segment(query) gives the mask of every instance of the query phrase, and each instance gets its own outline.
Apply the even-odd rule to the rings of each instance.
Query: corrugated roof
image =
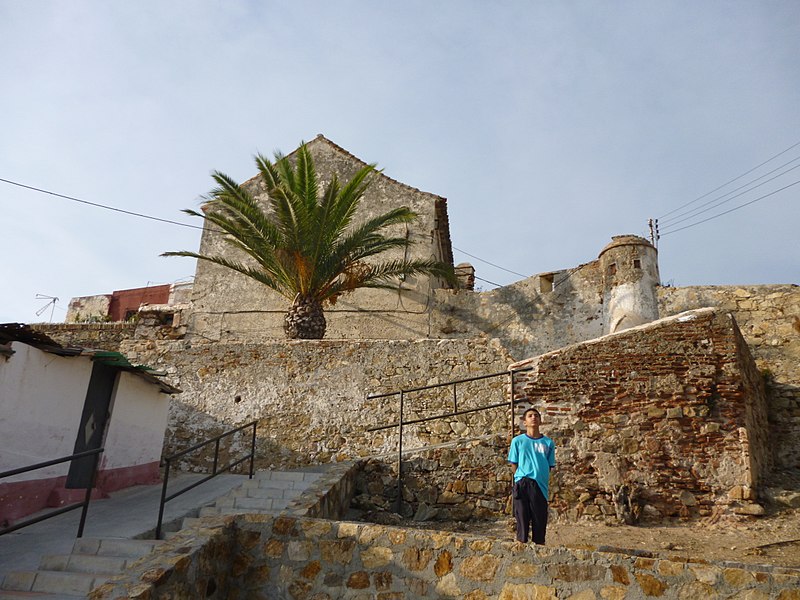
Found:
[[[42,332],[34,330],[28,325],[20,323],[6,323],[0,325],[0,344],[5,344],[9,342],[20,342],[34,347],[42,351],[62,356],[83,356],[121,370],[129,372],[159,387],[163,393],[172,394],[181,393],[181,390],[158,378],[159,373],[149,366],[132,364],[122,353],[96,349],[77,347],[65,347]]]

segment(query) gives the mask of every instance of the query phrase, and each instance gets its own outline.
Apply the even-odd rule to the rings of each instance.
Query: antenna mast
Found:
[[[40,316],[46,311],[48,307],[51,307],[50,323],[52,323],[53,315],[56,304],[60,298],[36,293],[36,299],[46,299],[50,301],[35,312],[36,316]]]

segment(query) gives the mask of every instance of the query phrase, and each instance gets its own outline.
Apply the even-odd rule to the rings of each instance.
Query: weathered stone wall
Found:
[[[668,599],[730,597],[796,600],[800,586],[800,575],[796,569],[735,564],[711,564],[703,560],[663,557],[641,552],[629,553],[608,547],[576,549],[526,546],[510,541],[440,532],[282,516],[245,515],[204,519],[205,526],[182,531],[153,554],[128,567],[126,575],[113,579],[90,594],[92,600],[119,598],[188,600],[198,598],[223,599],[312,598],[323,600],[341,598],[395,600],[426,598],[450,598],[515,600],[520,598],[585,600],[590,598],[639,599],[656,596]]]
[[[516,365],[533,366],[533,370],[517,376],[517,399],[524,398],[541,409],[544,419],[543,431],[557,442],[558,477],[551,489],[551,507],[571,518],[625,509],[623,501],[615,497],[623,488],[643,505],[645,517],[710,515],[713,509],[730,505],[739,512],[760,511],[760,507],[746,502],[755,499],[760,478],[771,466],[772,456],[767,444],[766,399],[762,380],[753,365],[748,350],[731,316],[702,309],[559,350]],[[598,507],[597,498],[605,500]]]
[[[192,344],[186,341],[133,340],[123,345],[122,351],[131,361],[166,370],[183,393],[172,402],[165,453],[172,453],[235,426],[258,418],[259,466],[321,463],[395,451],[397,443],[396,429],[368,432],[367,428],[398,422],[398,397],[368,398],[366,394],[377,394],[505,370],[512,358],[493,340],[349,341],[345,340],[275,341],[258,344]],[[474,435],[508,431],[508,417],[505,411],[494,410],[406,427],[403,446],[409,449]],[[462,410],[505,401],[509,378],[503,377],[467,383],[458,387],[458,408]],[[452,388],[444,388],[433,394],[406,393],[404,419],[413,419],[452,411]],[[202,453],[183,466],[208,467],[210,456]],[[230,452],[240,454],[248,440],[244,438],[230,447]]]
[[[704,286],[680,288],[659,288],[660,315],[666,316],[703,306],[713,306],[733,314],[740,329],[752,352],[758,367],[766,377],[771,442],[775,447],[775,469],[800,469],[800,285],[761,285],[757,286]]]
[[[402,466],[402,502],[399,515],[419,521],[463,521],[475,519],[492,519],[511,515],[508,504],[511,488],[512,470],[506,459],[509,445],[509,435],[491,435],[478,439],[421,450],[404,455]],[[363,520],[385,523],[397,522],[398,518],[393,511],[397,510],[397,474],[395,457],[369,458],[357,476],[352,506],[363,513]]]
[[[31,324],[32,328],[45,334],[64,346],[73,346],[100,349],[110,351],[118,351],[122,342],[132,338],[136,327],[136,323],[124,323],[88,323],[74,324],[70,323],[52,324]]]
[[[596,260],[573,271],[563,271],[535,276],[495,290],[484,292],[437,290],[431,312],[430,337],[466,339],[481,337],[496,338],[517,361],[570,344],[601,336],[603,332],[602,277]]]
[[[102,322],[108,320],[109,309],[111,302],[111,294],[98,295],[72,298],[69,303],[67,312],[65,319],[65,323]]]

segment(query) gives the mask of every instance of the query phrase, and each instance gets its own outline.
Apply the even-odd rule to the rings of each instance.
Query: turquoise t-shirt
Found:
[[[555,445],[552,439],[543,435],[538,438],[533,438],[525,434],[520,434],[512,439],[508,457],[509,462],[518,465],[514,475],[514,481],[516,482],[525,477],[535,480],[539,486],[545,498],[549,498],[549,481],[550,469],[555,466]]]

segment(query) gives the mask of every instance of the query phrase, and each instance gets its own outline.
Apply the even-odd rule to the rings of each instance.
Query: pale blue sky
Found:
[[[242,181],[254,174],[253,153],[291,150],[320,133],[404,183],[448,198],[453,246],[524,275],[571,267],[592,260],[615,233],[647,234],[647,218],[661,216],[711,190],[800,141],[800,2],[589,2],[472,1],[418,2],[155,2],[0,0],[0,177],[132,211],[198,224],[178,211],[195,206],[212,185],[208,172],[217,168]],[[200,232],[92,208],[0,183],[4,259],[0,263],[0,322],[48,320],[36,293],[60,297],[53,320],[62,320],[70,297],[175,281],[194,275],[193,260],[159,258],[161,251],[198,248]],[[737,211],[662,238],[659,248],[662,280],[676,285],[800,283],[800,184]],[[700,220],[800,180],[800,168],[694,219]],[[483,279],[504,285],[520,278],[454,251],[456,262],[471,261]],[[800,155],[800,145],[754,173],[694,205],[690,209]]]

